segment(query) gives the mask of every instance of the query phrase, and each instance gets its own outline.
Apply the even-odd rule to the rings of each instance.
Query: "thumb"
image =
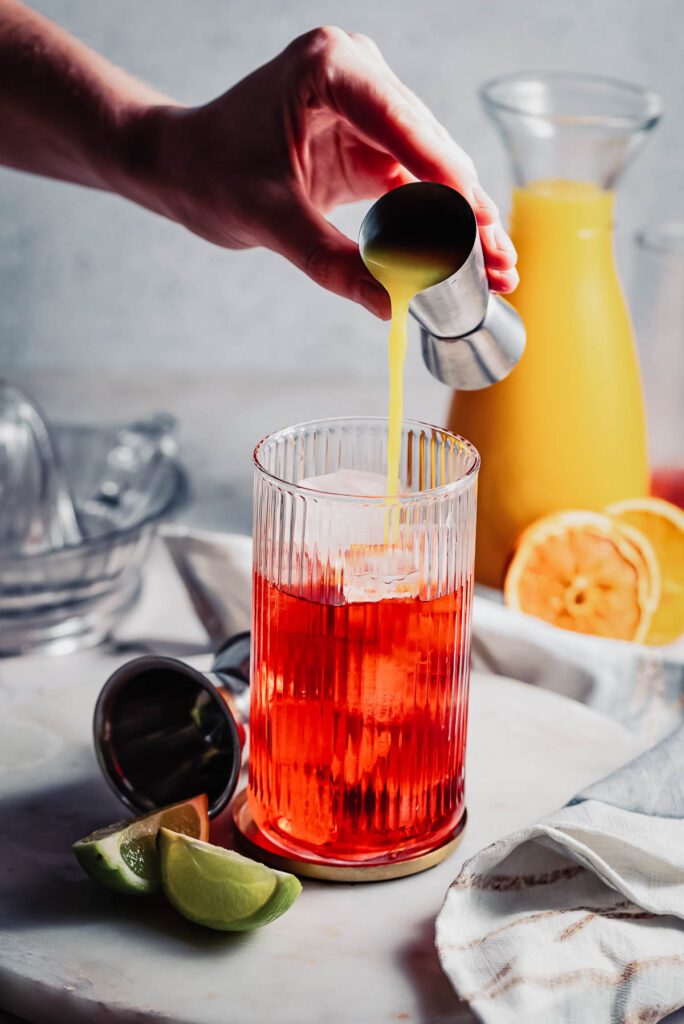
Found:
[[[362,261],[357,244],[338,230],[312,206],[305,202],[293,203],[285,210],[279,210],[275,222],[277,226],[277,237],[272,240],[269,247],[280,253],[323,288],[359,303],[381,319],[388,320],[390,315],[390,303],[388,293],[370,274]]]

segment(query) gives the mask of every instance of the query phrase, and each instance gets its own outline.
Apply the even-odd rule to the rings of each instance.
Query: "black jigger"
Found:
[[[249,632],[233,636],[220,648],[210,673],[202,673],[179,660],[155,655],[138,657],[116,670],[104,685],[95,708],[93,724],[95,749],[100,768],[112,789],[131,810],[142,813],[204,793],[208,795],[209,817],[215,817],[232,798],[247,750],[247,725],[249,706]]]

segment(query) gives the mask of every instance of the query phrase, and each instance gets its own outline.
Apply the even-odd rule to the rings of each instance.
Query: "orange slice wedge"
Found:
[[[647,497],[619,502],[608,507],[605,511],[621,526],[626,525],[638,530],[648,538],[658,560],[661,578],[661,595],[644,642],[651,644],[665,644],[676,640],[684,631],[684,512],[676,506],[659,498]]]
[[[505,579],[504,596],[508,606],[539,618],[560,628],[603,637],[641,642],[646,637],[660,593],[660,581],[657,561],[650,542],[637,531],[619,524],[608,515],[586,511],[566,511],[544,517],[527,528],[520,537]]]

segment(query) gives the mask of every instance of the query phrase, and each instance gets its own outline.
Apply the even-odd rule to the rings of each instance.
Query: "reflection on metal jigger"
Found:
[[[401,186],[385,194],[369,210],[360,229],[359,244],[362,255],[368,245],[381,241],[383,248],[397,247],[405,250],[435,247],[441,250],[454,252],[454,268],[449,277],[417,294],[410,303],[410,312],[420,325],[424,361],[431,373],[444,383],[458,390],[475,390],[489,386],[505,378],[517,364],[525,348],[526,332],[522,321],[516,310],[499,296],[490,293],[477,224],[472,208],[459,192],[443,184],[427,182],[417,182]]]
[[[138,814],[206,792],[210,817],[215,817],[232,798],[248,746],[249,682],[249,633],[240,633],[221,646],[210,673],[202,673],[179,660],[160,656],[141,656],[118,668],[104,685],[95,708],[93,725],[96,756],[106,780],[125,805]]]

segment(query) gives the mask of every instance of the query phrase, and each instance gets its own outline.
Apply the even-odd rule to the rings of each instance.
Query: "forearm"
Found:
[[[114,191],[153,208],[157,205],[145,180],[153,160],[146,126],[155,107],[170,105],[174,102],[121,70],[45,18],[14,0],[0,0],[0,162],[11,167],[96,188]]]
[[[324,287],[360,302],[381,316],[389,315],[388,296],[363,266],[356,243],[339,232],[324,215],[339,203],[371,198],[413,179],[443,182],[461,191],[473,206],[480,230],[491,288],[510,292],[517,282],[514,251],[498,219],[496,207],[479,186],[474,164],[424,106],[395,76],[372,41],[328,26],[302,35],[274,58],[216,99],[199,107],[185,108],[123,72],[48,20],[13,0],[0,0],[0,164],[116,193],[181,224],[207,240],[229,248],[264,246],[286,257]]]

